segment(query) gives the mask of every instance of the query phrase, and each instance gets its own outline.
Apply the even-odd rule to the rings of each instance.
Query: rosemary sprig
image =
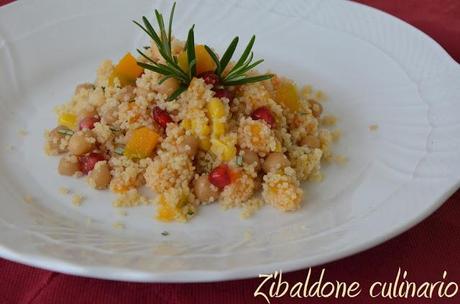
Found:
[[[216,54],[209,46],[204,46],[216,65],[215,73],[220,77],[222,86],[229,86],[238,85],[266,80],[274,76],[269,74],[254,76],[248,76],[245,74],[265,60],[262,59],[252,62],[253,58],[253,54],[252,50],[256,37],[253,35],[240,58],[227,74],[223,75],[225,69],[229,63],[235,51],[239,41],[239,37],[235,37],[230,44],[224,53],[221,60],[219,60]]]
[[[194,25],[189,29],[187,38],[184,49],[187,58],[188,68],[184,69],[179,65],[177,57],[173,55],[171,46],[172,44],[172,26],[176,3],[174,3],[171,10],[168,21],[168,28],[166,29],[163,15],[155,9],[154,13],[158,28],[157,32],[145,16],[142,17],[142,24],[133,20],[133,22],[143,30],[153,41],[157,47],[160,54],[164,61],[164,63],[157,62],[138,49],[138,53],[147,60],[147,63],[143,62],[138,62],[139,66],[163,75],[159,81],[159,85],[168,79],[173,78],[179,81],[180,85],[167,99],[172,100],[176,98],[187,89],[193,78],[197,76],[196,71],[197,60],[195,52],[195,44]],[[247,73],[256,66],[263,62],[263,59],[253,62],[253,54],[252,50],[255,40],[255,36],[253,36],[246,47],[242,55],[228,73],[223,74],[231,60],[238,44],[239,38],[235,37],[232,41],[220,60],[213,50],[205,45],[206,50],[216,64],[216,68],[214,72],[220,79],[220,86],[231,86],[238,85],[270,79],[273,75],[269,74],[254,76],[247,76]]]
[[[143,30],[153,40],[157,47],[161,56],[165,59],[165,64],[158,63],[146,55],[141,50],[137,49],[138,53],[146,59],[149,63],[138,62],[138,65],[142,67],[153,71],[165,76],[159,81],[161,83],[170,78],[174,78],[180,81],[182,84],[189,84],[193,76],[181,69],[177,62],[177,58],[172,55],[171,45],[172,37],[172,25],[176,3],[174,3],[169,17],[168,25],[168,29],[166,32],[163,15],[156,10],[154,11],[159,29],[159,35],[155,30],[151,24],[145,16],[142,17],[143,25],[138,22],[133,20],[133,22]],[[175,98],[184,91],[183,85],[181,85],[176,91],[171,94],[168,99],[171,100]],[[191,44],[193,42],[193,26],[188,33],[192,36]]]

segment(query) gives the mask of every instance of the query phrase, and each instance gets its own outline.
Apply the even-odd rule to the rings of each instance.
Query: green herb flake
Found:
[[[236,164],[240,167],[244,166],[243,165],[243,157],[240,155],[239,154],[236,158]]]
[[[72,136],[74,133],[75,132],[69,129],[59,129],[57,132],[62,135],[66,135],[67,137],[67,135]]]
[[[120,146],[119,146],[115,148],[114,151],[115,153],[119,155],[123,155],[124,153],[124,147]]]
[[[169,232],[168,231],[164,231],[160,234],[164,236],[168,236],[169,234]]]
[[[187,212],[187,215],[191,216],[194,215],[194,211],[190,210]]]

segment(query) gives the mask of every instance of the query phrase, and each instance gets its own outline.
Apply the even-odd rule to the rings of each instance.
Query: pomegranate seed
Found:
[[[79,125],[79,129],[81,130],[85,129],[89,129],[89,130],[94,128],[94,125],[95,123],[100,121],[100,120],[99,116],[87,116],[80,121]]]
[[[228,102],[232,102],[234,98],[234,96],[233,92],[226,89],[215,89],[214,92],[215,92],[214,97],[221,98],[226,98],[230,101]]]
[[[203,79],[206,84],[214,86],[218,84],[220,81],[219,76],[212,72],[205,72],[199,75],[198,76],[198,77]]]
[[[228,166],[224,164],[222,164],[211,171],[208,177],[209,180],[212,184],[220,189],[222,189],[227,185],[231,183],[231,178]]]
[[[171,117],[168,113],[167,111],[163,110],[158,107],[155,107],[153,110],[152,115],[153,119],[163,128],[166,128],[167,124],[173,122],[172,118]]]
[[[275,120],[269,108],[264,106],[263,106],[259,108],[258,108],[252,112],[251,117],[252,118],[255,120],[264,120],[270,127],[274,127],[275,125]]]
[[[105,156],[104,155],[100,153],[92,152],[79,158],[80,167],[80,171],[84,174],[88,174],[91,170],[93,170],[97,162],[105,160]]]

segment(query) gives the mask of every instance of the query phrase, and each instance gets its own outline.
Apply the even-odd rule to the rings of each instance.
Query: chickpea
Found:
[[[209,182],[208,175],[203,175],[201,176],[195,180],[194,189],[195,194],[199,201],[205,203],[210,202],[211,197],[213,201],[217,199],[219,195],[219,191],[217,187],[214,186]]]
[[[196,154],[198,150],[199,142],[197,138],[193,136],[185,136],[184,139],[179,145],[178,149],[180,153],[184,153],[188,155],[190,157],[194,157]]]
[[[301,145],[305,145],[309,147],[310,148],[314,149],[316,148],[320,148],[321,143],[318,137],[309,135],[302,139],[301,144]]]
[[[87,153],[94,149],[95,145],[95,139],[90,136],[90,132],[83,133],[79,132],[74,134],[73,134],[69,141],[69,143],[68,148],[70,153],[74,155],[79,156]]]
[[[67,176],[72,176],[78,171],[80,171],[80,168],[79,163],[77,158],[73,156],[65,156],[61,158],[58,166],[58,170],[59,174]]]
[[[62,141],[65,137],[66,136],[58,131],[63,130],[69,130],[65,127],[63,126],[59,126],[57,127],[51,131],[49,133],[47,140],[47,150],[52,154],[57,154],[66,152],[68,150],[65,148],[61,147],[61,143]]]
[[[110,169],[106,161],[101,161],[97,163],[96,163],[95,167],[89,174],[89,178],[94,185],[95,188],[100,190],[102,189],[106,189],[110,183],[110,182],[112,178],[110,171]]]
[[[94,89],[94,85],[91,83],[84,83],[77,85],[77,87],[75,89],[75,94],[78,94],[81,90],[85,89],[86,90],[90,90]]]
[[[164,94],[168,96],[172,94],[179,86],[179,82],[175,79],[173,78],[169,78],[161,84],[156,85],[156,91],[161,94]]]
[[[263,164],[263,168],[266,173],[272,172],[276,172],[277,170],[282,169],[290,165],[290,163],[286,156],[282,153],[277,152],[273,152],[268,155],[265,160]]]
[[[323,109],[322,105],[318,102],[312,99],[309,99],[308,102],[312,111],[314,117],[319,118],[323,111]]]
[[[255,170],[255,171],[259,171],[261,167],[260,160],[256,152],[249,150],[247,150],[247,149],[243,151],[243,160],[247,165],[251,165],[255,163],[256,163]]]
[[[106,123],[108,124],[112,124],[116,122],[117,118],[117,116],[115,112],[115,108],[110,108],[105,111],[104,112],[102,116],[102,120]]]

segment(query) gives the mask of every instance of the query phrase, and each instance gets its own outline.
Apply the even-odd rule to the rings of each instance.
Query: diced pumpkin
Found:
[[[58,124],[62,126],[64,126],[72,130],[75,130],[77,127],[77,116],[73,114],[69,113],[61,113],[58,118]]]
[[[203,45],[195,45],[196,68],[196,75],[202,74],[202,73],[210,71],[214,71],[216,67],[215,63],[212,58],[208,53]],[[178,64],[184,71],[188,71],[189,67],[188,66],[188,58],[185,50],[179,54],[178,59]]]
[[[211,143],[209,138],[207,137],[203,137],[205,138],[200,138],[199,141],[199,145],[200,149],[204,150],[205,151],[209,151],[210,147],[211,147]]]
[[[167,203],[163,195],[162,194],[159,200],[159,204],[157,208],[157,213],[156,218],[161,221],[168,222],[173,221],[175,218],[177,212],[176,208],[174,208]]]
[[[161,221],[165,222],[169,222],[174,220],[175,216],[174,209],[167,205],[162,205],[164,206],[159,206],[158,209],[156,218]]]
[[[279,103],[293,112],[300,110],[301,106],[298,95],[296,85],[291,82],[286,81],[282,81],[284,82],[281,82],[277,90],[275,99]]]
[[[164,194],[161,194],[158,201],[157,210],[157,214],[156,216],[159,221],[169,222],[179,218],[180,220],[183,216],[181,209],[188,204],[188,196],[182,192],[178,197],[174,197],[174,201],[167,201]]]
[[[211,146],[210,150],[216,155],[220,155],[221,156],[223,161],[228,161],[234,158],[236,154],[236,147],[230,142],[224,139],[222,140],[216,138],[212,138],[211,141]]]
[[[195,48],[195,53],[197,60],[196,70],[197,74],[198,75],[202,73],[210,71],[214,71],[216,69],[216,65],[212,58],[206,50],[204,46],[205,45],[197,45]]]
[[[115,67],[112,73],[109,78],[109,84],[112,85],[116,77],[119,79],[121,85],[124,86],[135,83],[137,78],[143,73],[143,68],[138,65],[136,60],[134,56],[129,53],[127,53],[119,62]]]
[[[146,127],[142,127],[134,131],[126,146],[124,151],[124,155],[129,158],[144,158],[150,156],[158,142],[160,136],[153,130]]]

